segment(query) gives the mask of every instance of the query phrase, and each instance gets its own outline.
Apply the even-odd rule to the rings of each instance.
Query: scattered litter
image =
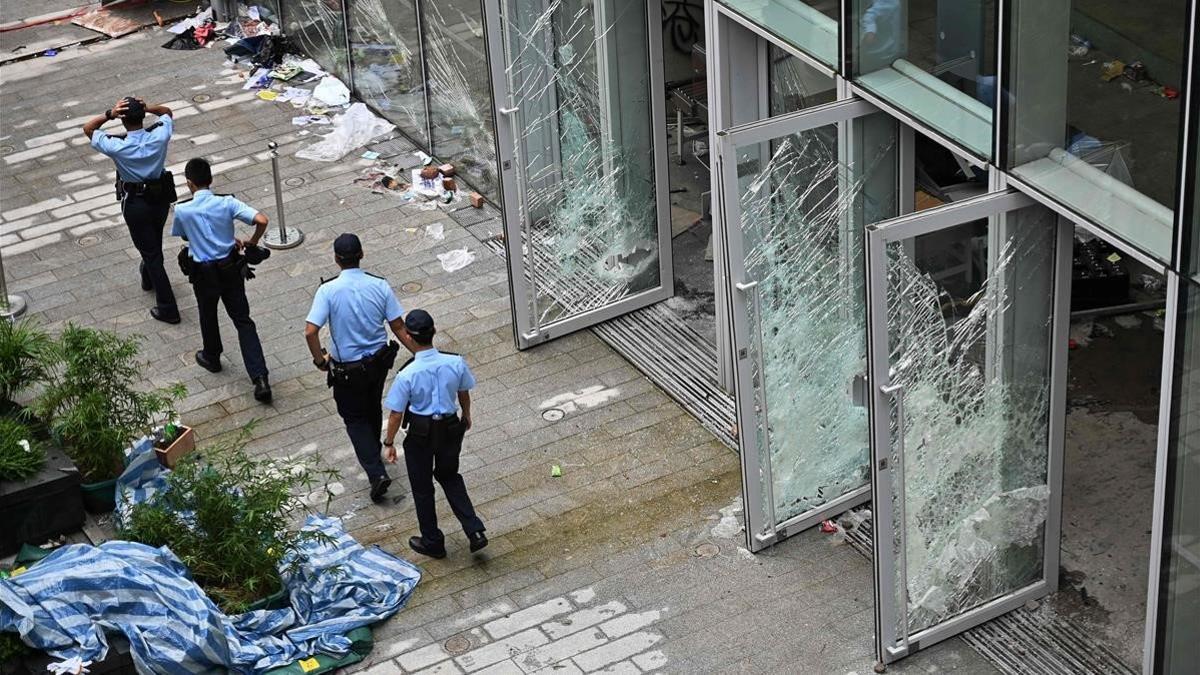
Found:
[[[839,529],[837,525],[831,520],[826,520],[821,522],[820,527],[820,532],[827,534],[831,534],[837,532]]]
[[[47,665],[46,670],[55,675],[77,675],[90,672],[89,667],[93,662],[89,660],[84,660],[79,657],[73,657],[61,662]]]
[[[55,56],[59,53],[57,49],[48,49],[43,52],[43,56],[51,57]]]
[[[1135,315],[1120,315],[1113,318],[1114,322],[1125,329],[1134,329],[1139,328],[1142,324],[1141,318]]]
[[[419,151],[413,154],[420,160],[420,163],[424,166],[430,165],[433,160],[431,156],[427,154],[422,151]]]
[[[322,76],[326,74],[326,71],[314,60],[310,58],[306,58],[292,62],[303,70],[313,75]]]
[[[562,470],[560,466],[554,463],[551,468],[550,475],[555,478],[562,477]]]
[[[373,151],[364,151],[360,157],[364,159],[371,160],[376,160],[380,157],[380,153]]]
[[[427,236],[435,240],[442,240],[445,238],[444,231],[444,225],[441,223],[433,223],[426,226],[425,231]]]
[[[167,31],[178,35],[184,33],[189,29],[193,29],[212,21],[213,17],[213,10],[210,8],[199,13],[195,16],[181,21],[168,28]],[[155,12],[156,18],[158,18],[157,12]]]
[[[393,524],[389,522],[385,522],[380,524],[379,524],[374,527],[375,530],[380,532],[387,531],[393,528]]]
[[[273,91],[264,89],[259,91],[257,95],[259,99],[269,101],[273,101],[278,100],[279,96],[278,92]]]
[[[441,174],[433,167],[427,166],[421,169],[412,169],[411,178],[414,191],[423,196],[428,197],[440,197],[443,191],[442,184],[443,179]]]
[[[265,68],[258,68],[248,76],[243,87],[244,90],[257,89],[264,89],[270,86],[269,70]]]
[[[744,529],[738,518],[738,514],[742,513],[743,508],[742,499],[738,497],[729,505],[719,510],[720,518],[718,524],[711,528],[711,535],[716,538],[723,538],[728,539],[736,537]]]
[[[1148,291],[1155,291],[1160,290],[1163,286],[1163,279],[1154,275],[1142,273],[1138,278],[1142,288]]]
[[[438,206],[436,202],[431,201],[427,201],[422,203],[418,208],[422,211],[432,211],[437,210]]]
[[[1069,330],[1069,346],[1072,348],[1085,347],[1089,345],[1093,336],[1093,332],[1095,324],[1091,321],[1072,323]]]
[[[467,248],[452,250],[446,253],[438,254],[438,258],[441,263],[443,269],[447,272],[454,272],[464,268],[470,264],[475,260],[475,255]]]
[[[298,126],[306,126],[310,124],[330,124],[331,122],[330,118],[322,115],[304,115],[302,116],[297,116],[292,118],[292,124]]]
[[[311,91],[305,89],[294,87],[286,87],[284,91],[279,95],[278,100],[283,101],[290,101],[297,105],[302,105],[310,99],[311,95]]]
[[[757,557],[751,552],[747,549],[743,547],[738,547],[737,549],[739,556],[749,561],[758,562]]]
[[[336,161],[352,150],[366,144],[373,139],[388,133],[395,129],[394,125],[376,116],[362,102],[355,102],[346,113],[335,118],[333,131],[316,143],[297,152],[296,156],[302,159],[309,159],[317,161]]]
[[[480,193],[474,192],[470,194],[470,202],[473,208],[479,209],[483,207],[484,203],[484,198]]]
[[[313,90],[311,98],[314,102],[328,106],[339,106],[348,104],[350,100],[350,91],[342,81],[333,75],[325,75]]]
[[[160,13],[156,9],[152,13],[158,26],[163,28],[164,24],[164,19]]]
[[[1106,62],[1102,65],[1101,76],[1102,81],[1110,81],[1123,75],[1126,64],[1118,59]]]
[[[269,73],[270,77],[274,79],[285,81],[289,80],[304,71],[300,66],[294,63],[289,63],[278,66]]]

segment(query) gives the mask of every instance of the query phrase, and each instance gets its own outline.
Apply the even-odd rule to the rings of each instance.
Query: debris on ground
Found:
[[[464,268],[474,262],[476,256],[467,248],[453,250],[437,255],[443,269],[447,272],[454,272]]]
[[[719,539],[730,539],[735,537],[743,531],[743,526],[738,516],[743,510],[743,503],[741,497],[735,497],[731,504],[719,510],[719,520],[718,524],[712,527],[710,531],[712,536]]]
[[[477,192],[472,192],[470,195],[470,202],[472,207],[479,209],[483,207],[484,203],[484,196]]]
[[[1142,320],[1136,315],[1121,315],[1113,317],[1114,322],[1124,329],[1136,329],[1142,325]]]
[[[555,464],[551,466],[550,476],[556,478],[562,477],[562,470],[559,464]]]
[[[333,131],[312,145],[297,151],[296,156],[302,159],[330,162],[340,159],[352,150],[362,146],[374,139],[389,133],[395,129],[394,125],[373,114],[364,103],[356,102],[350,106],[346,113],[335,117],[333,123]],[[316,98],[316,91],[312,97]]]

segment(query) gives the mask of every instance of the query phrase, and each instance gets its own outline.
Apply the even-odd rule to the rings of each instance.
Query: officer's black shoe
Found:
[[[181,323],[181,318],[178,312],[171,314],[167,314],[156,307],[150,309],[150,314],[155,319],[170,324],[177,324]]]
[[[373,502],[378,503],[384,501],[384,497],[389,488],[392,483],[391,479],[386,477],[371,482],[370,498]]]
[[[470,542],[470,551],[474,553],[484,548],[488,545],[488,540],[484,532],[480,531],[469,534],[468,538]]]
[[[444,545],[436,547],[428,543],[420,536],[414,536],[409,539],[409,545],[412,550],[423,555],[437,559],[445,558],[447,554]]]
[[[270,403],[272,399],[272,391],[266,374],[254,379],[254,398],[258,401],[264,403]]]
[[[198,365],[211,372],[216,373],[223,369],[218,356],[216,359],[210,359],[203,350],[195,352],[195,360]]]
[[[141,289],[148,292],[153,290],[153,286],[151,282],[147,276],[142,276],[141,281]]]

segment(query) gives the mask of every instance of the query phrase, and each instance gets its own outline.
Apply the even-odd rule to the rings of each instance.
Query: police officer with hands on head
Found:
[[[355,234],[343,233],[336,238],[333,245],[335,261],[342,271],[337,277],[322,281],[315,295],[306,322],[304,334],[316,368],[329,373],[327,383],[332,389],[338,412],[342,418],[358,459],[370,482],[370,498],[380,503],[392,482],[381,458],[382,396],[388,374],[394,364],[400,345],[388,341],[385,322],[399,339],[403,332],[403,310],[394,292],[386,280],[361,270],[360,263],[364,254],[360,239]],[[329,324],[331,355],[321,348],[320,329]]]
[[[143,290],[156,292],[156,306],[149,311],[154,319],[172,324],[180,324],[180,317],[174,294],[165,269],[162,248],[163,232],[171,202],[175,201],[174,177],[164,169],[168,147],[173,131],[172,111],[164,105],[147,106],[141,98],[125,97],[104,113],[93,118],[84,124],[83,131],[97,151],[113,159],[117,170],[116,192],[132,241],[141,256],[140,275]],[[99,130],[105,123],[119,118],[126,129],[126,136],[115,136]],[[147,129],[144,125],[146,112],[157,115],[157,121]]]
[[[203,349],[195,353],[195,360],[200,366],[214,373],[222,370],[220,356],[223,350],[217,315],[218,302],[223,304],[237,331],[244,365],[254,387],[254,398],[268,404],[272,397],[266,362],[256,327],[251,317],[245,289],[246,260],[242,251],[259,251],[257,245],[268,225],[268,217],[230,195],[216,195],[211,191],[212,175],[210,164],[202,158],[193,158],[185,165],[185,177],[193,198],[176,206],[172,235],[182,237],[188,242],[187,257],[181,256],[181,264],[190,267],[189,276],[198,304]],[[234,220],[256,226],[254,232],[247,240],[235,237]]]
[[[416,552],[435,558],[444,558],[446,554],[443,534],[437,525],[433,482],[435,478],[442,487],[452,510],[466,533],[473,553],[488,545],[484,525],[476,514],[459,470],[459,460],[464,434],[472,425],[470,391],[475,385],[475,379],[462,356],[438,350],[432,346],[435,329],[432,317],[425,310],[415,309],[407,314],[400,339],[413,356],[395,376],[386,400],[390,412],[384,444],[389,462],[396,462],[395,437],[401,427],[407,428],[403,444],[406,466],[421,535],[410,538],[409,545]]]

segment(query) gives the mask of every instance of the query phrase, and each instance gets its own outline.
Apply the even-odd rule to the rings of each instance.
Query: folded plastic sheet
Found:
[[[139,671],[171,674],[213,672],[260,673],[318,653],[344,655],[352,648],[347,632],[390,617],[405,605],[421,577],[417,567],[376,547],[364,548],[345,532],[339,519],[313,515],[306,520],[303,528],[323,532],[333,540],[326,543],[307,541],[303,546],[304,564],[282,580],[291,600],[289,609],[260,610],[235,616],[224,615],[193,581],[184,565],[168,549],[115,540],[98,546],[74,545],[63,547],[18,576],[0,581],[0,631],[18,632],[25,642],[62,660],[76,656],[98,662],[108,654],[104,631],[123,633],[128,639]],[[118,517],[123,516],[121,506],[145,499],[152,491],[164,488],[163,473],[147,440],[137,443],[129,464],[118,485]]]

